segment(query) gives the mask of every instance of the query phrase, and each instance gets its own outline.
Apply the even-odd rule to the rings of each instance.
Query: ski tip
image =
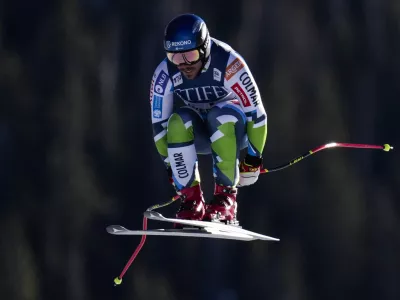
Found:
[[[121,232],[128,230],[122,226],[118,225],[111,225],[106,228],[106,231],[111,234],[117,234]]]
[[[122,279],[118,277],[117,276],[114,280],[114,286],[117,286],[121,284],[122,283]]]
[[[258,235],[256,239],[261,240],[275,242],[280,242],[280,239],[272,237],[266,236],[259,236],[258,238]]]
[[[156,219],[165,218],[160,213],[153,211],[146,211],[143,213],[144,217],[145,217],[149,219]]]

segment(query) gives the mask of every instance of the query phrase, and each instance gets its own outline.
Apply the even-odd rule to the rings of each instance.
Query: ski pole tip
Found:
[[[393,149],[393,147],[388,144],[384,144],[383,146],[383,150],[387,152]]]
[[[120,285],[122,283],[122,279],[118,277],[117,276],[114,280],[114,286]]]

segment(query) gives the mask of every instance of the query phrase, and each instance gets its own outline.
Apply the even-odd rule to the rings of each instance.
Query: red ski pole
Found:
[[[269,173],[282,170],[293,165],[318,152],[326,149],[335,148],[352,148],[373,149],[377,149],[382,150],[387,152],[394,148],[388,144],[384,144],[383,146],[379,145],[360,144],[344,143],[331,142],[320,146],[313,149],[293,159],[287,163],[271,168],[267,168],[261,169],[261,173]]]
[[[122,283],[122,279],[125,274],[131,265],[142,248],[146,240],[146,235],[142,235],[141,241],[137,247],[124,267],[122,271],[119,276],[114,279],[114,286],[120,285]],[[160,204],[156,204],[148,208],[147,211],[149,211],[163,207],[169,205],[175,201],[180,198],[180,195],[175,195],[170,201]],[[143,230],[147,230],[147,218],[143,216]]]

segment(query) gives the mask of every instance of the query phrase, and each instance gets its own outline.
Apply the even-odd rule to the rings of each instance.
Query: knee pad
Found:
[[[167,130],[167,139],[168,143],[184,143],[189,142],[194,140],[193,127],[190,120],[185,124],[182,118],[179,114],[175,113],[173,113],[170,117],[168,121]]]

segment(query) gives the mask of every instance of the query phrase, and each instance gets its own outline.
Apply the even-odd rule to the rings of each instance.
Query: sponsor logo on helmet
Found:
[[[176,42],[166,41],[166,43],[165,43],[167,48],[169,49],[169,48],[173,47],[189,45],[193,42],[190,40],[183,40],[185,41],[180,41]]]
[[[238,58],[236,58],[227,66],[225,74],[225,78],[226,80],[230,80],[236,73],[244,67],[244,65],[240,59]]]
[[[210,36],[208,33],[207,36],[204,42],[204,45],[202,46],[204,50],[205,49],[207,52],[211,46],[210,40]]]
[[[155,82],[154,91],[159,94],[162,95],[164,95],[165,89],[168,82],[168,76],[162,69],[161,71],[157,78]]]
[[[155,95],[153,97],[153,106],[152,104],[153,116],[154,118],[158,118],[158,119],[162,117],[162,107],[163,97]]]

